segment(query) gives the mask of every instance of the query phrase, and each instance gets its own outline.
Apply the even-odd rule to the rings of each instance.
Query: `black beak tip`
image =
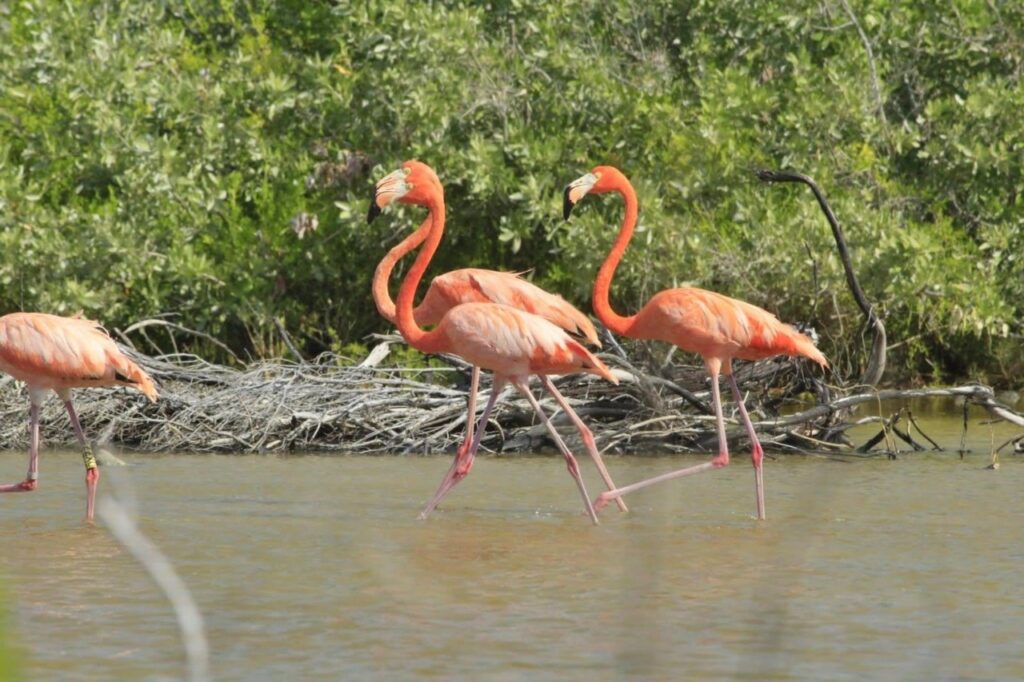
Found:
[[[775,179],[775,173],[772,171],[764,169],[761,169],[756,172],[757,177],[763,181],[771,181]]]
[[[563,198],[563,214],[564,220],[568,221],[573,208],[574,204],[570,198],[571,187],[566,187]]]
[[[367,215],[367,224],[372,223],[375,218],[381,213],[381,210],[377,203],[375,199],[371,201]]]

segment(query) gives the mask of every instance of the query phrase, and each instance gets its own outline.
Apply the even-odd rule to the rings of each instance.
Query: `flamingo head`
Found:
[[[621,171],[611,166],[595,166],[591,172],[584,175],[569,184],[564,190],[563,211],[564,220],[568,220],[574,206],[588,193],[594,193],[598,194],[616,190],[620,186],[619,181],[625,179]]]
[[[423,206],[428,205],[439,191],[443,196],[443,189],[439,179],[431,167],[424,163],[414,160],[403,162],[402,167],[384,177],[376,184],[374,197],[370,204],[367,219],[368,223],[373,221],[387,205],[395,201]]]

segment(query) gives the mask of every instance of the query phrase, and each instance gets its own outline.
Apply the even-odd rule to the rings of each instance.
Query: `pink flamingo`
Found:
[[[152,401],[157,400],[157,392],[149,376],[137,365],[125,356],[98,323],[77,317],[63,317],[40,313],[12,313],[0,318],[0,370],[27,384],[30,401],[29,421],[30,439],[30,454],[28,474],[24,482],[0,486],[0,493],[33,491],[37,488],[39,449],[39,409],[47,390],[54,390],[63,402],[78,440],[83,448],[87,490],[86,519],[92,522],[99,474],[95,457],[81,427],[71,400],[71,389],[81,387],[125,385],[141,391]]]
[[[730,366],[733,359],[756,360],[782,354],[807,357],[827,368],[827,360],[808,337],[780,321],[770,313],[753,305],[712,292],[690,287],[665,290],[658,293],[634,316],[623,317],[612,309],[609,302],[610,282],[633,234],[638,214],[637,196],[628,179],[615,167],[598,166],[566,187],[564,197],[564,216],[567,220],[574,205],[589,193],[617,192],[624,198],[625,213],[621,229],[597,276],[593,291],[593,305],[596,315],[612,332],[633,338],[669,341],[686,351],[700,353],[710,378],[719,442],[719,454],[707,463],[681,469],[600,494],[594,507],[599,511],[612,499],[659,482],[723,467],[730,463],[718,382],[720,372],[727,376],[749,439],[752,444],[758,519],[765,519],[762,459],[763,453]]]
[[[521,278],[518,274],[466,267],[433,278],[423,301],[412,311],[417,325],[435,326],[450,309],[463,303],[486,302],[505,304],[544,318],[570,333],[581,336],[592,345],[601,347],[595,328],[587,317],[561,297],[550,293]],[[396,320],[395,305],[388,292],[388,282],[397,262],[420,246],[426,238],[431,220],[429,216],[418,229],[389,251],[379,264],[374,275],[372,289],[375,304],[381,316],[394,324]],[[465,437],[452,463],[453,472],[473,441],[480,367],[473,365],[468,400]],[[591,432],[584,426],[580,431],[588,451],[596,447]],[[371,202],[367,218],[371,223],[381,211],[376,202]],[[440,181],[429,167],[424,170],[444,193]],[[605,470],[602,474],[609,489],[616,487]],[[617,497],[616,501],[621,511],[629,511],[623,499]]]
[[[425,243],[400,288],[396,306],[398,328],[408,343],[424,353],[455,353],[472,364],[495,372],[491,392],[470,447],[459,452],[457,465],[451,469],[420,516],[426,518],[450,489],[467,475],[480,443],[482,433],[504,385],[509,382],[525,396],[554,439],[583,498],[588,515],[595,524],[599,522],[588,495],[576,460],[528,388],[529,374],[538,374],[543,384],[582,433],[582,422],[553,384],[548,375],[587,371],[617,384],[617,379],[603,363],[559,327],[543,318],[503,304],[486,302],[463,303],[448,310],[430,332],[420,329],[414,316],[413,303],[416,289],[443,236],[445,216],[443,189],[429,166],[417,161],[409,161],[377,183],[374,202],[379,210],[395,201],[426,207],[432,220],[418,229],[428,231]],[[590,453],[609,485],[613,486],[597,451],[593,449]]]

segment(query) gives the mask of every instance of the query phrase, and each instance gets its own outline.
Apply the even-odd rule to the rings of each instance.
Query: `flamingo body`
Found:
[[[581,344],[570,337],[558,326],[539,316],[500,303],[464,303],[449,310],[435,328],[445,337],[447,350],[457,354],[473,364],[508,377],[524,378],[537,373],[558,375],[579,372],[589,372],[615,382],[615,377],[605,365]]]
[[[664,290],[655,294],[637,314],[623,334],[633,338],[667,341],[686,351],[696,353],[705,358],[718,358],[724,364],[732,359],[759,360],[781,354],[804,356],[826,366],[826,359],[807,337],[789,325],[782,323],[771,313],[751,304],[703,289],[686,287]]]
[[[13,313],[0,317],[0,370],[27,384],[31,389],[62,392],[72,388],[121,385],[137,388],[151,400],[156,400],[157,394],[151,379],[133,362],[124,356],[113,341],[98,323],[82,318],[64,317],[42,313]]]
[[[91,521],[94,514],[95,495],[99,477],[96,460],[86,439],[72,404],[70,393],[72,388],[121,385],[132,387],[142,392],[152,401],[157,400],[157,391],[152,381],[142,369],[123,354],[101,326],[93,321],[78,317],[64,317],[41,313],[12,313],[0,318],[0,370],[27,384],[30,400],[29,422],[30,426],[29,469],[25,480],[20,483],[0,485],[0,493],[33,491],[37,488],[39,449],[39,409],[47,389],[55,391],[63,401],[76,436],[83,448],[83,458],[86,469],[86,519]]]

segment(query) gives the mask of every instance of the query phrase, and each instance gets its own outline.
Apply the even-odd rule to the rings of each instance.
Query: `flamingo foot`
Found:
[[[33,479],[27,479],[19,483],[12,484],[8,484],[0,486],[0,493],[19,492],[29,492],[34,491],[37,487],[37,480]]]
[[[469,455],[469,448],[463,446],[459,448],[456,458],[452,464],[434,495],[418,516],[418,520],[426,520],[444,497],[459,483],[466,477],[472,468],[475,458]]]
[[[579,469],[578,462],[567,449],[564,455],[568,472],[574,479],[581,494],[585,507],[585,512],[591,520],[594,525],[600,525],[596,512],[591,502],[589,495],[586,490],[585,484]]]
[[[458,461],[455,471],[456,480],[459,481],[470,473],[475,461],[475,457],[465,457],[459,463]]]
[[[611,497],[607,492],[603,492],[597,496],[593,502],[593,506],[595,513],[599,513],[601,511],[614,499],[616,500],[621,498],[615,497]]]
[[[763,461],[764,456],[763,449],[759,442],[755,441],[752,453],[752,463],[755,468],[761,468]]]

